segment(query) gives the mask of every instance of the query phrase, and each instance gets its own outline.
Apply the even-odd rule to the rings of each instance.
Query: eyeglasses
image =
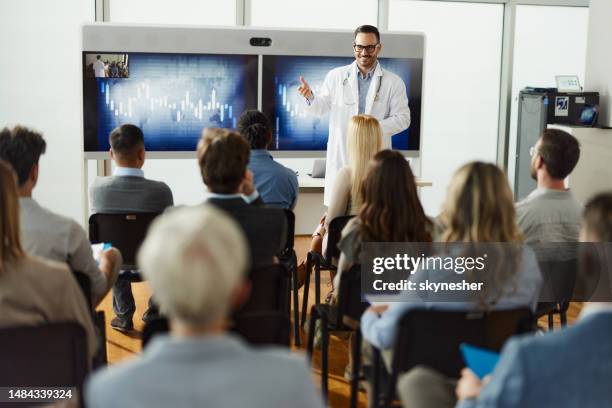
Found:
[[[376,49],[380,47],[380,43],[375,44],[371,45],[363,45],[354,43],[353,46],[355,52],[360,53],[365,50],[368,54],[373,53]]]
[[[535,146],[531,146],[533,147],[530,147],[529,152],[530,157],[534,157],[535,154],[539,152],[538,151]]]

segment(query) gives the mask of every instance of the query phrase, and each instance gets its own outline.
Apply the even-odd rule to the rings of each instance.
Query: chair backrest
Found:
[[[368,306],[368,302],[362,302],[361,295],[361,264],[355,264],[347,271],[342,271],[340,278],[340,285],[338,289],[338,311],[337,315],[339,320],[346,316],[354,320],[359,321],[363,313]],[[343,322],[339,321],[336,323],[340,324]]]
[[[461,356],[459,347],[462,342],[488,349],[499,351],[508,338],[516,334],[525,333],[533,330],[533,316],[531,311],[525,308],[511,310],[484,312],[471,312],[424,310],[412,310],[403,315],[399,323],[397,339],[394,350],[392,378],[396,380],[399,373],[405,372],[418,365],[426,365],[452,378],[459,378],[461,370],[465,365]]]
[[[285,247],[279,257],[283,258],[284,254],[291,253],[294,248],[295,224],[295,214],[291,210],[287,209],[282,209],[285,215],[287,220],[287,232],[286,243]]]
[[[75,387],[82,396],[83,383],[89,369],[86,336],[85,330],[79,324],[73,322],[53,323],[35,326],[0,328],[0,383],[4,387]]]
[[[578,274],[578,261],[576,257],[568,260],[556,260],[538,261],[543,279],[542,289],[540,295],[540,301],[545,302],[564,303],[569,302],[572,298]]]
[[[153,319],[148,322],[146,322],[143,330],[141,342],[143,351],[149,343],[152,338],[159,334],[167,333],[169,330],[169,324],[167,318],[163,317],[158,317]]]
[[[329,226],[329,230],[327,232],[327,245],[324,251],[324,255],[326,260],[330,261],[335,258],[339,258],[340,254],[340,251],[338,247],[338,244],[340,240],[342,231],[346,225],[355,215],[348,215],[346,216],[340,216],[335,218],[330,222]]]
[[[89,221],[89,238],[92,243],[99,243],[101,242],[110,243],[115,247],[119,249],[122,254],[124,263],[122,269],[137,269],[136,260],[136,256],[137,252],[145,238],[149,227],[151,223],[160,213],[140,213],[106,214],[98,213],[90,216]]]
[[[89,309],[93,310],[93,306],[91,286],[91,279],[85,274],[81,272],[77,271],[72,271],[73,275],[75,278],[84,296],[87,305]]]
[[[258,345],[274,345],[290,347],[290,332],[291,324],[290,319],[285,313],[276,311],[260,311],[256,312],[241,313],[234,319],[231,331],[243,337],[249,344]]]
[[[284,265],[280,264],[259,265],[250,270],[249,277],[251,284],[251,293],[247,302],[237,311],[236,315],[249,312],[266,311],[278,311],[289,315],[289,299],[287,295],[289,290],[290,278],[289,272]]]

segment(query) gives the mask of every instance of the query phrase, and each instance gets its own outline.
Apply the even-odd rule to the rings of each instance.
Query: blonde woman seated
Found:
[[[327,212],[321,219],[320,223],[312,236],[310,251],[322,253],[327,243],[327,233],[331,221],[336,217],[356,214],[361,204],[361,194],[362,182],[365,177],[369,162],[382,147],[382,129],[377,119],[368,115],[357,115],[352,117],[348,125],[347,140],[347,146],[349,165],[339,170],[334,181],[329,206]],[[303,284],[306,273],[305,260],[298,266],[299,285]]]
[[[86,333],[89,356],[93,357],[96,350],[96,337],[89,309],[84,296],[66,264],[27,255],[22,248],[20,236],[19,207],[17,195],[16,176],[9,164],[0,160],[0,177],[1,187],[0,198],[0,327],[21,326],[32,326],[47,323],[72,321],[78,323],[84,328]],[[45,340],[41,338],[41,347],[44,347]]]
[[[441,242],[480,243],[522,243],[522,236],[516,223],[513,199],[505,174],[496,165],[479,162],[472,162],[461,167],[455,174],[451,181],[442,216],[443,224],[448,226],[441,238]],[[519,307],[528,307],[535,310],[542,282],[542,278],[535,255],[531,249],[525,246],[517,248],[521,250],[499,267],[487,269],[491,276],[487,276],[488,290],[473,301],[452,301],[424,302],[418,293],[408,291],[403,293],[401,301],[386,305],[371,306],[361,317],[361,331],[365,340],[380,349],[391,349],[394,345],[398,321],[406,311],[416,308],[430,308],[448,310],[495,310]],[[418,286],[420,282],[448,282],[457,279],[457,273],[451,269],[434,269],[428,270],[417,270],[411,279]],[[452,246],[446,256],[460,256],[452,252]],[[513,258],[517,262],[510,262]]]

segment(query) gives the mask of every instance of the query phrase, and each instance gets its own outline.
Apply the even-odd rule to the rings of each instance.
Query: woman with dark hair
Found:
[[[87,335],[89,354],[92,358],[96,350],[96,339],[92,321],[86,300],[75,279],[66,265],[58,262],[47,260],[26,254],[23,249],[20,236],[19,207],[17,195],[16,176],[10,165],[0,159],[0,327],[15,326],[30,326],[53,322],[74,321],[82,325]]]
[[[451,299],[431,293],[403,291],[401,300],[390,305],[378,305],[370,307],[362,316],[361,329],[365,340],[381,349],[390,349],[394,345],[397,324],[402,315],[411,308],[424,307],[451,310],[494,310],[521,307],[529,307],[535,310],[542,282],[542,278],[534,252],[525,246],[521,246],[522,238],[516,222],[512,194],[504,172],[492,163],[472,162],[461,167],[452,178],[441,217],[447,227],[440,240],[446,243],[464,243],[464,247],[449,244],[443,247],[444,252],[434,254],[437,259],[459,258],[475,248],[475,243],[489,243],[487,250],[495,248],[499,252],[490,254],[480,279],[487,279],[483,290],[471,297],[464,292]],[[472,278],[472,273],[439,266],[432,262],[433,267],[427,269],[419,268],[410,279],[418,287],[425,281],[440,283]],[[423,295],[431,295],[428,302],[422,300]],[[505,246],[498,243],[510,243]]]
[[[338,287],[341,272],[349,269],[354,264],[359,263],[359,258],[362,242],[430,242],[432,238],[431,232],[433,228],[433,224],[426,216],[418,196],[415,179],[408,162],[398,151],[384,150],[377,153],[371,161],[361,188],[361,206],[357,216],[349,222],[343,231],[339,246],[341,253],[334,287]]]
[[[295,172],[275,161],[267,150],[272,140],[272,128],[269,120],[265,114],[257,110],[245,110],[238,120],[238,131],[247,141],[251,148],[249,167],[254,176],[254,184],[262,199],[268,205],[281,208],[294,209],[299,191],[297,176]]]

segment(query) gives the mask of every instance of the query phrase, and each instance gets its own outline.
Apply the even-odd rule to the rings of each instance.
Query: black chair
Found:
[[[578,268],[578,262],[577,258],[560,261],[559,260],[551,261],[540,261],[539,264],[543,279],[543,284],[540,296],[541,302],[538,302],[536,316],[538,319],[544,316],[548,316],[548,327],[551,332],[554,328],[554,314],[560,315],[560,320],[563,327],[567,326],[567,314],[576,284]]]
[[[84,328],[79,324],[72,322],[53,323],[36,326],[9,327],[0,329],[0,383],[4,387],[75,387],[79,395],[83,396],[83,383],[89,371],[86,335]]]
[[[107,365],[108,362],[107,357],[106,336],[105,315],[105,311],[97,311],[93,308],[91,288],[91,279],[85,274],[78,271],[72,271],[73,274],[84,296],[87,305],[91,312],[93,324],[96,330],[100,346],[93,359],[93,369]]]
[[[400,320],[393,355],[392,368],[384,401],[384,407],[390,406],[395,397],[396,384],[399,375],[419,365],[427,366],[450,378],[459,378],[461,369],[465,366],[459,347],[462,342],[499,352],[507,339],[514,335],[533,331],[535,326],[532,312],[525,307],[511,310],[484,312],[472,312],[425,310],[411,310],[405,313]],[[375,406],[378,406],[378,394],[373,394]],[[379,367],[374,367],[374,376],[378,377]],[[379,353],[377,349],[375,360],[380,361]],[[374,378],[374,383],[379,384],[378,378]]]
[[[361,354],[361,333],[359,325],[359,321],[368,304],[361,301],[361,265],[353,265],[350,270],[343,272],[340,277],[340,286],[338,290],[338,300],[337,305],[320,304],[312,306],[310,318],[308,338],[308,354],[311,360],[314,346],[315,325],[317,320],[321,320],[321,387],[324,401],[327,401],[328,387],[328,358],[329,336],[330,332],[349,332],[354,333],[353,339],[352,356],[353,360],[350,403],[350,407],[356,407],[359,378]]]
[[[142,277],[138,271],[136,259],[137,252],[145,238],[149,227],[152,222],[160,213],[139,213],[105,214],[99,213],[97,214],[92,214],[89,219],[89,238],[92,243],[98,243],[102,242],[111,244],[121,252],[124,262],[121,268],[122,272],[118,278],[136,282],[142,281]]]
[[[342,231],[346,225],[354,215],[337,217],[330,221],[326,248],[323,248],[323,253],[321,254],[314,251],[309,251],[307,255],[306,264],[307,273],[304,287],[301,325],[305,325],[308,304],[308,300],[310,281],[310,275],[311,265],[314,265],[315,271],[315,304],[320,304],[320,270],[337,270],[336,266],[333,264],[333,260],[339,258],[340,252],[337,246],[340,240]]]
[[[289,292],[289,297],[293,291],[293,315],[294,323],[293,327],[294,331],[294,343],[297,347],[301,345],[299,329],[299,292],[297,270],[297,256],[294,249],[295,225],[295,215],[290,209],[283,209],[284,212],[287,219],[287,233],[286,246],[278,257],[281,263],[285,265],[291,276],[292,286]]]
[[[273,311],[258,311],[242,313],[234,317],[233,324],[230,330],[244,338],[252,345],[276,345],[286,347],[290,347],[290,328],[291,326],[289,317],[283,312]]]
[[[289,300],[287,295],[289,288],[289,273],[282,263],[254,267],[250,272],[249,277],[252,287],[250,296],[246,303],[230,317],[232,322],[229,330],[240,335],[248,342],[252,344],[269,344],[289,346],[290,320]],[[168,323],[166,318],[161,317],[145,324],[142,341],[143,347],[147,344],[154,335],[168,331]]]
[[[141,342],[143,351],[149,343],[152,338],[158,334],[168,333],[169,329],[169,324],[167,318],[159,316],[147,322],[146,322],[143,330]]]

